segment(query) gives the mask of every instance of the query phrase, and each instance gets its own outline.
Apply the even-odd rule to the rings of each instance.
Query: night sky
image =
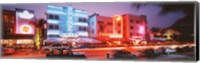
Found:
[[[49,3],[50,6],[51,5],[62,6],[66,6],[71,5],[77,9],[85,10],[88,11],[89,15],[93,14],[94,13],[99,13],[100,15],[112,17],[114,15],[118,15],[128,13],[136,15],[146,15],[147,17],[148,24],[148,28],[154,27],[158,27],[163,28],[171,26],[177,20],[184,17],[186,15],[183,12],[179,11],[177,11],[171,12],[165,15],[159,15],[160,10],[161,12],[162,7],[153,5],[145,6],[138,9],[132,5],[131,4],[133,3],[116,3],[112,2],[114,3],[64,3],[60,4],[60,3],[55,4]],[[46,19],[45,13],[46,9],[46,5],[48,5],[48,4],[8,4],[10,5],[6,4],[8,5],[2,5],[2,8],[5,9],[10,10],[14,10],[15,8],[19,8],[33,10],[35,11],[36,18],[42,18]]]

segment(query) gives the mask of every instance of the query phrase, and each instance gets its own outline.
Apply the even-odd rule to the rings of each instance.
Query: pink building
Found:
[[[102,16],[98,14],[94,13],[94,14],[90,16],[89,23],[89,37],[96,38],[109,38],[110,36],[113,32],[113,27],[112,18],[110,17]]]
[[[125,40],[129,40],[132,39],[130,40],[139,39],[146,39],[147,25],[146,16],[143,15],[139,16],[132,15],[128,14],[124,14],[120,16],[124,17],[123,18],[123,23],[124,21],[123,25],[124,23],[123,28],[123,32],[124,30],[123,34],[123,38],[127,39]]]

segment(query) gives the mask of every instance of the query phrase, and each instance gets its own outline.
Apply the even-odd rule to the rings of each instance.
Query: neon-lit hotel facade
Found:
[[[47,16],[47,21],[48,25],[47,34],[47,39],[52,39],[50,38],[54,39],[57,38],[59,40],[63,40],[61,39],[59,38],[67,38],[71,37],[73,38],[88,37],[88,24],[87,22],[88,18],[88,14],[87,12],[83,10],[79,10],[74,8],[71,6],[62,7],[49,5],[47,7],[47,12],[46,10]]]
[[[32,10],[22,9],[16,8],[12,10],[3,10],[3,17],[2,24],[3,22],[2,30],[3,28],[2,40],[0,40],[0,43],[4,45],[3,46],[5,45],[5,47],[22,48],[34,48],[34,40],[35,28],[34,24],[36,20],[34,13],[34,11]]]
[[[102,16],[99,14],[95,13],[90,16],[88,22],[89,20],[89,37],[94,38],[102,38],[100,37],[108,38],[112,35],[110,34],[113,34],[113,28],[112,17]]]
[[[115,15],[112,17],[102,16],[98,14],[95,13],[89,17],[89,35],[90,37],[94,37],[101,40],[110,41],[108,40],[113,41],[129,41],[137,39],[145,40],[147,37],[145,36],[149,34],[147,32],[148,30],[147,25],[146,16],[142,15],[141,16],[137,16],[129,14]]]

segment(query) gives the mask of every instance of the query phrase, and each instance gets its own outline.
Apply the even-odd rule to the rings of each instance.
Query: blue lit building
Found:
[[[87,11],[81,10],[76,9],[71,6],[62,7],[49,5],[48,4],[46,12],[47,14],[48,29],[47,30],[47,37],[48,39],[52,39],[63,40],[59,38],[77,37],[88,37],[88,22],[87,24],[88,15]]]

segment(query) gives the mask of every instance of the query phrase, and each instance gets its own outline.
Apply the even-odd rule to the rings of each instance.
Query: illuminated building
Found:
[[[123,33],[123,37],[128,40],[131,39],[131,40],[138,39],[146,39],[146,35],[147,33],[145,32],[149,31],[147,29],[147,25],[146,16],[143,15],[139,16],[132,15],[128,14],[121,15],[123,18],[124,25],[123,28],[124,32]]]
[[[83,10],[79,10],[74,8],[71,6],[62,7],[49,5],[47,7],[47,21],[48,25],[47,34],[47,41],[52,39],[54,39],[58,41],[59,41],[63,40],[60,38],[71,38],[84,37],[88,37],[88,24],[87,22],[88,16],[87,12]]]
[[[93,38],[100,38],[104,37],[105,38],[109,38],[113,32],[113,27],[112,18],[110,17],[102,16],[98,14],[95,13],[91,15],[89,19],[89,36]]]
[[[113,29],[112,27],[113,31],[113,34],[110,36],[113,38],[123,38],[123,31],[124,31],[123,27],[127,27],[122,25],[124,25],[124,18],[123,17],[119,15],[115,15],[113,18]]]
[[[17,45],[16,48],[17,47],[21,47],[19,46],[18,45],[24,45],[29,46],[35,47],[34,46],[34,39],[33,41],[34,37],[35,29],[34,24],[31,24],[35,22],[35,20],[34,11],[30,10],[28,10],[16,8],[15,10],[3,10],[3,27],[2,25],[3,31],[2,31],[3,33],[2,38],[4,39],[0,41],[6,44],[4,45],[9,45],[11,48],[13,44],[14,45]],[[15,46],[13,46],[14,48]]]
[[[114,15],[113,17],[109,17],[101,16],[98,14],[94,13],[94,14],[90,16],[89,21],[89,36],[91,37],[98,38],[102,38],[103,40],[110,39],[112,40],[110,41],[122,41],[127,40],[142,39],[146,39],[147,31],[148,31],[147,29],[147,25],[146,16],[142,15],[140,16],[136,16],[128,14],[118,15]]]

